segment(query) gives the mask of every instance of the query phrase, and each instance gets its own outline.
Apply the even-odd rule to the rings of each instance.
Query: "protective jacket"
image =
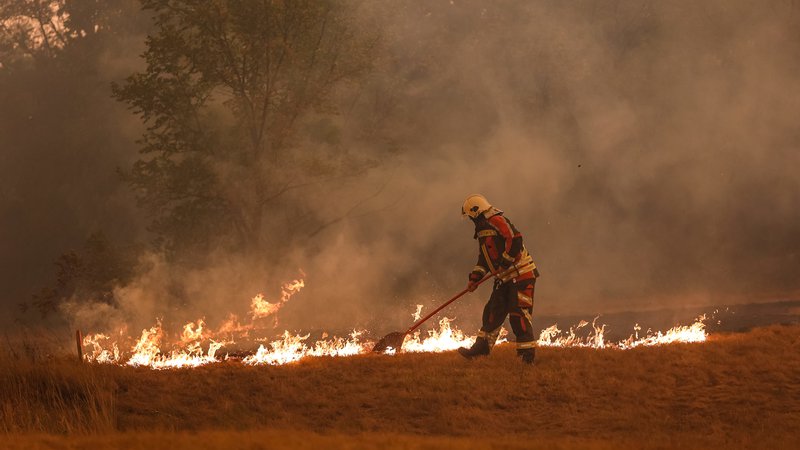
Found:
[[[498,279],[502,282],[529,280],[538,276],[538,271],[535,264],[523,243],[522,235],[511,222],[504,216],[502,211],[494,209],[474,219],[475,229],[474,239],[478,239],[479,247],[479,253],[477,262],[470,276],[471,281],[479,281],[487,273],[501,269]]]

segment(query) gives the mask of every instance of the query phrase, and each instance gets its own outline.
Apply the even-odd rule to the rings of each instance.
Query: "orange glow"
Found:
[[[284,284],[280,299],[275,303],[268,302],[260,293],[251,300],[250,323],[242,323],[233,313],[217,330],[212,330],[202,318],[185,324],[174,340],[168,342],[160,319],[150,329],[143,329],[138,339],[126,339],[133,344],[126,346],[119,343],[126,341],[124,330],[119,331],[120,341],[101,333],[87,335],[83,340],[86,361],[107,364],[122,364],[160,369],[195,367],[228,359],[220,350],[235,343],[235,339],[249,336],[256,331],[254,324],[257,320],[275,315],[285,303],[304,286],[303,279]],[[649,332],[639,336],[640,327],[635,325],[634,334],[624,341],[613,343],[606,342],[604,335],[607,326],[582,321],[565,332],[554,325],[542,330],[537,344],[543,347],[581,347],[624,350],[642,346],[664,345],[678,342],[693,343],[706,341],[705,316],[701,316],[692,325],[675,327],[665,332]],[[250,365],[279,365],[295,362],[307,357],[343,357],[369,353],[376,342],[365,338],[366,331],[355,330],[346,337],[330,337],[324,332],[320,340],[308,342],[310,335],[296,334],[285,331],[277,338],[259,346],[256,352],[243,358],[242,363]],[[451,319],[444,317],[438,321],[438,327],[423,332],[417,331],[405,338],[403,352],[443,352],[471,346],[475,339],[475,335],[468,335],[453,325]],[[497,345],[506,343],[506,330],[502,328]],[[418,305],[412,317],[417,321],[422,314],[422,305]],[[395,354],[397,349],[391,349],[386,353]],[[120,348],[131,348],[127,352]]]

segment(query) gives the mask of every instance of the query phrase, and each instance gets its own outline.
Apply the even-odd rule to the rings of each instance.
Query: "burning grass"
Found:
[[[274,329],[279,325],[277,312],[296,293],[305,286],[302,278],[282,285],[280,301],[273,303],[267,301],[261,293],[250,301],[249,321],[241,322],[238,316],[231,313],[226,321],[215,329],[208,326],[203,318],[185,324],[179,333],[170,333],[162,327],[161,318],[153,326],[142,330],[138,338],[127,335],[127,325],[114,332],[88,334],[82,341],[85,361],[107,364],[119,364],[156,369],[170,369],[202,366],[228,359],[227,350],[243,338],[251,339],[265,330],[262,319],[271,319]],[[636,324],[633,334],[624,341],[613,343],[605,341],[605,325],[583,321],[565,332],[554,325],[542,331],[538,340],[539,346],[556,347],[585,347],[598,349],[611,348],[624,349],[681,342],[703,342],[706,338],[704,315],[688,326],[676,326],[664,333],[648,330],[640,336],[641,328]],[[292,363],[308,357],[335,356],[351,356],[370,353],[376,342],[364,336],[368,332],[353,330],[348,337],[331,337],[309,342],[310,335],[294,334],[286,331],[277,338],[256,337],[256,341],[269,343],[259,345],[258,350],[244,357],[243,362],[250,365],[279,365]],[[470,346],[476,340],[450,324],[451,320],[445,317],[439,320],[438,327],[423,333],[418,330],[406,336],[401,349],[406,352],[437,353]],[[424,305],[418,305],[413,317],[415,321],[419,320]],[[387,348],[387,353],[395,353],[398,349]]]
[[[640,347],[624,351],[614,349],[540,347],[535,367],[525,367],[516,360],[511,346],[499,346],[489,358],[467,362],[453,352],[435,354],[361,355],[345,358],[308,358],[282,366],[251,366],[231,361],[199,367],[164,371],[113,365],[82,365],[67,359],[33,363],[8,359],[1,362],[0,424],[7,446],[61,448],[113,447],[170,448],[252,447],[289,448],[331,447],[478,448],[494,444],[522,448],[758,447],[792,447],[800,436],[800,327],[773,326],[741,334],[712,336],[706,343]],[[35,433],[64,433],[63,438]]]

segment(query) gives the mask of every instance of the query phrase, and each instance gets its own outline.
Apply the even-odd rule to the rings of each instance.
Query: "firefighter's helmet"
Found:
[[[481,214],[491,209],[492,205],[486,200],[486,198],[479,194],[474,194],[467,197],[462,207],[462,215],[475,219]]]

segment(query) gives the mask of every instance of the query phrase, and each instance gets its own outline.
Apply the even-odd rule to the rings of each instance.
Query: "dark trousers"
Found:
[[[502,325],[508,316],[512,330],[515,335],[518,349],[532,348],[535,344],[532,326],[533,302],[535,282],[535,278],[531,279],[501,283],[496,282],[489,300],[484,308],[482,326],[478,336],[487,339],[490,347],[494,345]]]

